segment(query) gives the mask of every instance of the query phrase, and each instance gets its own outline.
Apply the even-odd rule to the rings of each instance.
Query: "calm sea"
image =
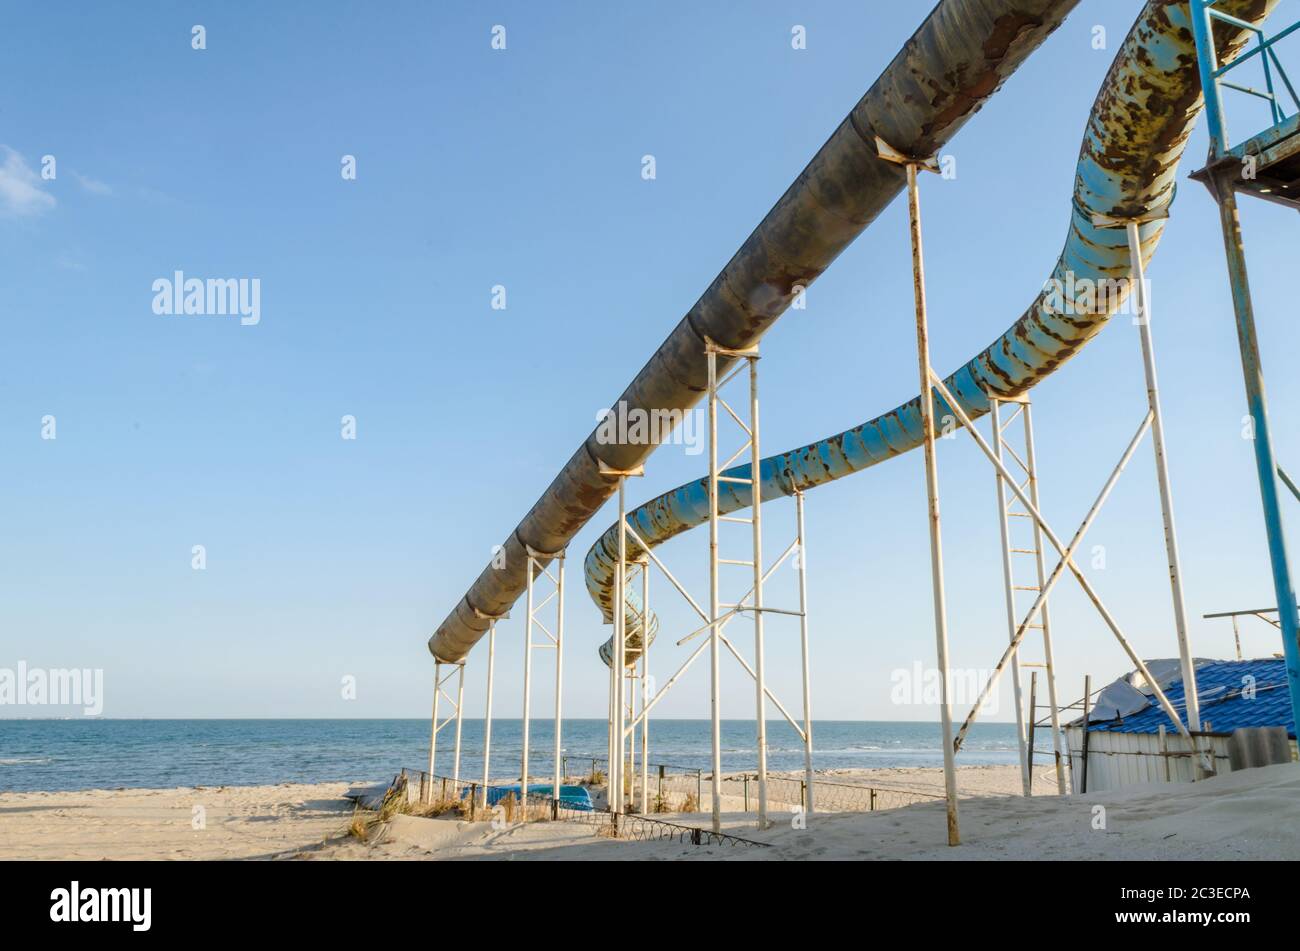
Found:
[[[224,720],[0,719],[0,791],[267,784],[286,782],[377,781],[390,779],[400,767],[426,768],[428,755],[428,720]],[[814,725],[815,769],[942,765],[938,723],[818,721]],[[663,719],[651,724],[651,762],[686,768],[707,768],[710,754],[709,721]],[[1017,760],[1014,725],[975,724],[958,758],[959,764],[1014,764]],[[494,719],[492,735],[493,778],[517,777],[521,750],[521,720]],[[723,770],[736,771],[755,768],[753,721],[723,721]],[[574,759],[604,754],[607,733],[604,720],[565,720],[563,750]],[[769,723],[769,769],[802,769],[802,745],[784,720]],[[553,734],[548,721],[534,721],[530,728],[530,774],[546,775],[552,762]],[[482,720],[466,720],[463,726],[461,775],[476,778],[482,775]],[[453,725],[440,732],[436,773],[451,773]]]

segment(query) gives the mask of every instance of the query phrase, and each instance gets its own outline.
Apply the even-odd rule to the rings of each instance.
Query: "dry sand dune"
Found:
[[[736,811],[726,815],[727,830],[769,844],[765,849],[612,840],[579,822],[544,822],[495,829],[491,823],[398,816],[367,843],[345,834],[353,809],[343,797],[347,783],[161,790],[100,790],[64,793],[14,793],[0,795],[0,858],[9,859],[257,859],[666,860],[897,859],[1293,859],[1300,858],[1300,766],[1291,764],[1241,772],[1195,784],[1156,785],[1080,797],[1006,795],[1019,787],[1016,767],[970,767],[961,769],[963,847],[953,849],[944,844],[944,806],[938,800],[877,813],[814,814],[801,829],[786,808],[774,809],[775,827],[759,833],[750,817]],[[935,769],[869,770],[828,777],[900,788],[942,790],[942,773]],[[681,824],[704,824],[702,815],[664,816]],[[1036,776],[1036,789],[1051,790],[1049,769]]]
[[[131,789],[0,794],[0,859],[209,859],[264,858],[318,844],[343,830],[353,807],[343,797],[349,783],[326,784],[163,789]]]

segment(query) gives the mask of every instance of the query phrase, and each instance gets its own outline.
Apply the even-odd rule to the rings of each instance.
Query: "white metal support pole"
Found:
[[[1004,588],[1004,596],[1007,618],[1009,639],[1014,640],[1017,627],[1016,607],[1008,510],[1005,484],[1001,473],[995,470]],[[1022,794],[1027,797],[1032,796],[1032,778],[1029,765],[1020,667],[1018,653],[1011,658],[1014,703],[1015,707],[1019,756],[1022,778]],[[990,397],[990,408],[993,433],[993,448],[1000,462],[1003,458],[1004,440],[1001,413],[1001,399]]]
[[[636,721],[637,683],[638,677],[637,672],[638,660],[634,662],[626,668],[625,685],[625,707],[627,716],[623,728],[630,734],[627,739],[627,756],[625,762],[625,788],[628,792],[627,801],[629,811],[634,810],[636,799],[636,784],[639,774],[635,731],[631,730],[627,725]]]
[[[1059,795],[1069,795],[1071,786],[1069,776],[1070,767],[1068,753],[1063,747],[1064,736],[1061,728],[1048,600],[1044,599],[1039,613],[1044,649],[1044,661],[1050,710],[1049,714],[1053,740],[1054,760]],[[1031,403],[1026,401],[1023,408],[1022,426],[1025,438],[1026,465],[1029,479],[1028,494],[1036,510],[1041,512]],[[1043,533],[1040,522],[1033,520],[1033,531],[1037,585],[1040,593],[1046,584],[1047,572],[1045,564]]]
[[[429,780],[426,787],[426,802],[431,800],[434,770],[435,770],[436,746],[438,727],[439,695],[441,691],[440,682],[440,670],[442,662],[435,659],[434,694],[433,699],[431,725],[431,736],[427,771]]]
[[[1236,652],[1236,660],[1243,660],[1240,640],[1238,620],[1236,615],[1233,615],[1231,619],[1233,625],[1234,637]]]
[[[1132,272],[1138,304],[1138,319],[1149,408],[1152,414],[1151,430],[1161,502],[1166,548],[1185,697],[1185,709],[1190,732],[1200,732],[1200,719],[1196,680],[1188,635],[1181,569],[1174,517],[1152,336],[1150,302],[1148,297],[1141,251],[1141,241],[1138,220],[1125,221]]]
[[[608,693],[607,713],[608,717],[607,766],[605,777],[606,795],[608,806],[611,810],[614,799],[613,772],[613,766],[615,755],[614,720],[614,682],[618,675],[617,666],[611,653],[610,674],[607,693]],[[615,586],[617,591],[617,568],[616,568]]]
[[[522,735],[520,804],[526,808],[529,768],[531,685],[532,649],[532,632],[534,621],[534,572],[537,564],[529,551],[526,578],[526,612],[524,636],[524,668],[522,722]]]
[[[707,350],[709,447],[710,468],[709,489],[710,623],[710,706],[711,728],[711,818],[713,831],[721,832],[721,749],[720,708],[720,591],[719,587],[718,480],[717,360],[717,352],[710,346]]]
[[[882,158],[903,164],[907,172],[909,219],[912,256],[920,387],[919,399],[924,440],[924,458],[927,488],[931,550],[933,600],[937,655],[940,678],[940,706],[947,813],[947,841],[950,846],[960,845],[957,792],[952,729],[946,603],[944,586],[933,391],[928,335],[928,325],[918,175],[921,168],[938,170],[934,159],[919,160],[901,155],[877,137],[877,146]]]
[[[752,509],[753,565],[753,587],[756,701],[758,772],[758,828],[767,828],[767,776],[766,689],[764,667],[764,652],[763,569],[762,552],[760,471],[761,464],[758,383],[758,357],[749,357],[750,411],[750,470]]]
[[[556,632],[554,637],[555,661],[554,769],[553,799],[560,800],[562,780],[562,716],[564,608],[565,552],[561,552],[557,557],[558,567],[556,584],[557,594]]]
[[[458,787],[460,766],[462,733],[465,666],[463,660],[458,666],[458,681],[456,707],[456,717],[455,740],[452,781],[454,787]]]
[[[648,784],[649,778],[648,766],[649,718],[647,714],[649,673],[648,668],[648,655],[650,636],[649,583],[650,561],[647,555],[642,564],[641,651],[640,655],[641,669],[641,795],[640,808],[643,815],[649,812]]]
[[[615,470],[601,462],[599,469],[603,475],[617,478],[618,492],[618,543],[615,582],[613,624],[614,628],[611,662],[611,733],[609,770],[610,812],[621,813],[626,810],[623,759],[626,749],[626,736],[625,684],[627,643],[626,618],[627,566],[626,479],[631,476],[640,476],[645,473],[642,465],[629,470]]]
[[[487,678],[484,724],[483,759],[483,780],[481,798],[482,809],[486,810],[488,803],[488,788],[490,781],[490,755],[492,720],[492,705],[496,623],[494,618],[490,623],[488,639]]]
[[[804,515],[804,498],[802,490],[796,490],[795,495],[798,560],[797,565],[798,577],[803,706],[806,813],[810,816],[814,811],[814,791],[812,757],[812,730],[810,677],[808,611],[806,577],[806,541]]]
[[[614,734],[616,748],[610,766],[613,782],[614,797],[611,803],[611,810],[617,814],[625,810],[625,790],[623,772],[623,765],[625,749],[624,726],[624,695],[626,664],[626,594],[627,588],[626,549],[626,478],[620,474],[618,484],[618,522],[619,526],[617,552],[613,656],[615,673],[614,702],[615,721]]]

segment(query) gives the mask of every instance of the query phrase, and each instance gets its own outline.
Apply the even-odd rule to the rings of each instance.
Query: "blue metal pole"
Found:
[[[1281,628],[1293,714],[1300,720],[1300,621],[1285,539],[1267,409],[1266,395],[1233,178],[1239,169],[1214,166],[1228,148],[1219,86],[1215,76],[1217,60],[1213,43],[1209,8],[1214,0],[1190,0],[1191,18],[1211,142],[1209,170],[1213,194],[1219,207],[1249,413],[1252,420],[1254,445],[1266,531]]]
[[[1230,279],[1249,412],[1253,422],[1254,444],[1267,538],[1282,634],[1289,690],[1294,715],[1300,718],[1300,633],[1296,599],[1285,538],[1267,408],[1264,379],[1257,338],[1236,197],[1230,182],[1216,176],[1216,188]]]
[[[1210,162],[1221,158],[1227,148],[1226,135],[1221,94],[1215,74],[1218,64],[1212,37],[1212,24],[1209,8],[1214,0],[1190,0],[1190,10],[1194,40],[1198,55],[1198,68],[1205,101],[1205,109],[1210,140]]]

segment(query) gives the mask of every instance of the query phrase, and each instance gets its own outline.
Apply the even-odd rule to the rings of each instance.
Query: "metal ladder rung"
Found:
[[[752,484],[752,480],[744,477],[733,477],[720,475],[717,477],[719,482],[725,482],[743,484]]]
[[[753,567],[754,563],[752,560],[717,559],[719,564],[737,565],[744,566]]]
[[[1032,554],[1037,554],[1040,552],[1036,549],[1013,548],[1009,550],[1013,553]]]
[[[1023,591],[1041,591],[1041,588],[1038,586],[1031,586],[1015,585],[1012,590]]]
[[[1008,516],[1012,517],[1033,518],[1032,514],[1027,512],[1009,511]]]
[[[717,520],[745,524],[752,524],[753,520],[752,518],[744,517],[739,517],[719,515]]]

